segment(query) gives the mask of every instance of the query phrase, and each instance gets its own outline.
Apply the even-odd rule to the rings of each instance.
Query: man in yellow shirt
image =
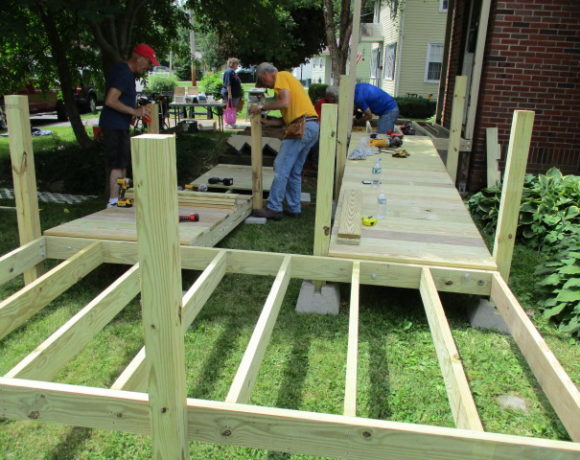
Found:
[[[255,216],[276,220],[280,220],[284,214],[293,217],[299,217],[301,213],[301,177],[303,166],[309,151],[318,139],[319,131],[318,117],[312,102],[299,81],[290,73],[286,71],[280,71],[270,63],[264,62],[256,67],[256,76],[258,85],[273,89],[277,98],[269,103],[252,105],[249,109],[250,113],[258,113],[271,110],[281,110],[283,123],[288,127],[291,123],[304,120],[304,132],[300,138],[284,138],[279,151],[274,162],[274,177],[271,187],[267,205],[262,209],[254,211]],[[284,209],[282,204],[285,199],[288,208]]]

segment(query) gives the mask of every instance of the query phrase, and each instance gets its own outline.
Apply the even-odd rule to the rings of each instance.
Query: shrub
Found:
[[[176,76],[172,75],[162,75],[150,74],[147,79],[147,92],[159,94],[162,93],[173,92],[176,85],[177,87],[178,80]]]
[[[200,80],[198,85],[199,89],[207,95],[211,95],[215,98],[221,98],[221,90],[223,86],[223,82],[221,74],[217,73],[207,72],[204,76],[202,80]]]
[[[436,102],[430,99],[419,97],[397,97],[396,100],[399,107],[401,117],[426,119],[434,115],[436,110]]]
[[[326,93],[326,88],[329,86],[325,84],[312,84],[309,86],[308,93],[310,98],[313,104],[317,104],[318,100],[324,97]]]

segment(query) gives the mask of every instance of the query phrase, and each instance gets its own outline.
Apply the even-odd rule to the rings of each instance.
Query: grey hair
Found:
[[[326,88],[326,93],[325,91],[326,96],[329,96],[338,101],[339,93],[339,88],[336,86],[331,85]]]
[[[256,74],[256,79],[259,81],[261,77],[264,73],[270,73],[277,72],[278,70],[272,63],[264,62],[262,62],[257,66],[255,70]]]

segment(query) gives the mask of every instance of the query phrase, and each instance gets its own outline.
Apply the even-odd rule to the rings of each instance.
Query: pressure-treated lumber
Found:
[[[353,189],[343,189],[343,193],[342,206],[340,212],[339,223],[337,237],[337,242],[344,244],[351,244],[356,245],[360,244],[361,233],[362,205],[362,191]]]
[[[322,123],[320,133],[320,143],[319,154],[317,191],[316,198],[317,202],[316,211],[314,233],[314,245],[313,254],[320,256],[327,256],[330,237],[332,206],[332,201],[334,170],[336,151],[337,121],[337,108],[336,104],[322,104]]]
[[[145,107],[148,107],[150,111],[150,115],[151,121],[147,126],[147,132],[150,134],[160,134],[159,115],[159,104],[149,104]]]
[[[284,298],[289,282],[291,278],[290,274],[291,256],[286,256],[283,261],[265,303],[239,367],[226,398],[226,402],[246,403],[249,401],[261,363]]]
[[[181,312],[183,331],[185,332],[197,316],[224,276],[227,264],[227,255],[225,251],[221,249],[184,295],[182,301],[182,314]],[[146,376],[150,369],[146,360],[146,352],[144,346],[134,358],[117,379],[111,387],[112,389],[136,391],[146,391]]]
[[[533,111],[516,110],[514,112],[507,154],[506,164],[499,211],[497,227],[495,236],[493,254],[499,271],[505,280],[509,280],[509,276],[519,216],[519,212],[530,145],[535,114]]]
[[[148,359],[151,369],[148,376],[148,390],[152,424],[153,456],[157,459],[184,459],[188,457],[186,425],[186,398],[184,342],[181,320],[181,280],[177,197],[175,192],[176,172],[175,136],[161,135],[142,135],[131,139],[132,157],[136,194],[139,201],[139,211],[137,215],[138,254],[141,276],[141,296],[144,336]]]
[[[48,380],[52,379],[64,365],[82,350],[84,346],[92,340],[139,291],[139,267],[137,263],[132,267],[63,325],[31,353],[22,360],[6,374],[6,377],[29,379]]]
[[[486,149],[487,171],[487,186],[491,187],[498,184],[500,181],[500,173],[498,167],[498,162],[500,158],[500,146],[498,142],[498,128],[486,128]]]
[[[421,271],[425,265],[415,264],[391,263],[363,260],[361,264],[361,284],[418,289],[420,285]],[[292,278],[311,280],[326,280],[330,282],[350,282],[351,278],[352,259],[345,259],[330,257],[321,257],[292,254]],[[492,271],[447,267],[429,266],[435,281],[438,291],[467,293],[488,296],[490,292]],[[256,275],[275,276],[286,254],[228,249],[228,260],[227,273],[238,273]],[[104,263],[132,264],[137,262],[136,243],[128,242],[102,241]],[[94,240],[79,238],[45,237],[47,242],[47,258],[65,259]],[[203,270],[221,250],[216,248],[194,247],[181,246],[182,269]]]
[[[347,75],[340,75],[338,110],[338,130],[336,156],[336,166],[334,188],[334,198],[338,199],[341,187],[347,155],[349,135],[352,127],[352,120],[353,114],[352,105],[349,101],[351,97],[354,97],[354,89],[350,84],[349,79]]]
[[[309,455],[330,456],[356,460],[385,458],[402,460],[459,459],[487,460],[491,458],[502,459],[532,459],[577,460],[579,444],[568,442],[440,427],[343,416],[194,399],[187,399],[188,439],[192,440],[244,446]],[[152,432],[147,394],[26,380],[9,379],[0,377],[1,413],[3,417],[19,420],[36,420],[91,428],[122,431],[146,435]]]
[[[44,238],[38,238],[17,248],[1,257],[0,258],[0,285],[23,273],[25,271],[35,266],[45,260],[46,251]]]
[[[420,291],[440,366],[445,383],[449,402],[457,428],[484,431],[478,414],[461,361],[459,353],[457,349],[431,274],[429,268],[423,268],[422,273]]]
[[[252,199],[253,209],[261,209],[264,205],[263,201],[262,178],[262,135],[261,116],[258,112],[251,117],[251,153],[252,175]]]
[[[8,128],[10,155],[12,167],[12,174],[14,185],[14,196],[16,204],[20,244],[23,245],[40,237],[41,233],[39,216],[34,156],[32,144],[28,97],[24,96],[11,95],[5,97],[5,109]],[[26,285],[35,280],[43,269],[32,267],[23,272]]]
[[[358,345],[359,321],[359,306],[360,284],[360,261],[354,261],[352,269],[351,288],[350,299],[349,320],[348,341],[346,371],[345,387],[344,408],[343,413],[347,416],[356,416],[357,392]]]
[[[453,183],[455,184],[457,176],[458,161],[464,110],[465,106],[465,99],[467,84],[467,76],[456,76],[453,98],[452,110],[446,166]]]
[[[530,367],[561,421],[574,441],[580,442],[580,393],[577,387],[564,370],[511,291],[502,276],[495,272],[492,279],[491,300],[497,307],[513,338]]]
[[[103,262],[101,247],[99,242],[93,242],[59,265],[35,280],[22,289],[0,303],[0,340],[12,331],[23,324],[32,316],[69,288]]]

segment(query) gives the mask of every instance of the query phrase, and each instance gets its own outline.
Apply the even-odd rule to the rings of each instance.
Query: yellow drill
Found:
[[[133,200],[131,199],[125,198],[126,193],[127,189],[132,186],[132,182],[130,178],[118,178],[117,183],[119,187],[117,206],[122,207],[128,208],[133,206]]]

